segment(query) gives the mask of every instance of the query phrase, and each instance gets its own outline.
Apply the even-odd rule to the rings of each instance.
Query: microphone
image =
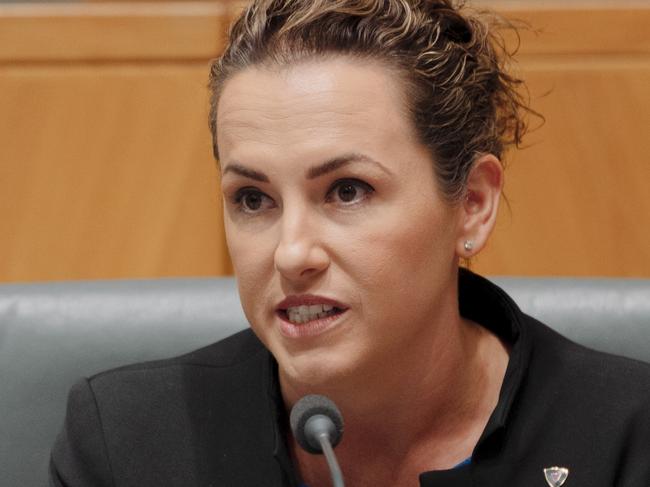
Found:
[[[333,401],[323,395],[307,395],[300,399],[293,407],[290,414],[290,425],[293,433],[298,443],[303,449],[312,454],[325,454],[334,487],[344,487],[343,476],[335,456],[333,448],[337,446],[341,439],[343,431],[343,422],[342,415]]]

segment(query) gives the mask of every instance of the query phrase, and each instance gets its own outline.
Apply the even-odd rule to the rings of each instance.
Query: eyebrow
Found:
[[[231,172],[250,179],[261,182],[269,182],[269,178],[264,174],[260,172],[246,167],[238,163],[232,163],[225,167],[223,173],[224,175]]]
[[[324,162],[307,170],[306,175],[306,179],[314,179],[323,175],[337,170],[354,162],[365,162],[370,163],[376,166],[386,173],[390,175],[391,173],[384,165],[366,155],[355,153],[350,153],[339,156]]]
[[[392,173],[386,167],[377,161],[365,155],[356,153],[351,153],[335,157],[310,168],[306,172],[306,179],[315,179],[328,173],[333,172],[343,167],[355,162],[367,162],[376,166],[389,175]],[[269,178],[263,173],[246,167],[236,162],[227,165],[224,169],[224,176],[229,171],[250,179],[261,182],[269,182]]]

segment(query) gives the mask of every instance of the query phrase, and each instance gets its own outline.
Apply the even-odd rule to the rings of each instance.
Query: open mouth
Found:
[[[317,304],[315,305],[304,305],[278,310],[278,313],[282,319],[296,325],[302,324],[318,320],[337,316],[345,312],[345,309],[330,305],[324,304]]]

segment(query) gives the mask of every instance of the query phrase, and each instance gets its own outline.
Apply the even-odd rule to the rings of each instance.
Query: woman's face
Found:
[[[227,242],[238,280],[243,309],[255,332],[278,360],[282,380],[316,386],[356,374],[383,373],[402,357],[419,351],[441,333],[439,324],[456,311],[456,248],[460,212],[444,202],[436,185],[431,157],[415,136],[414,129],[406,116],[397,79],[391,71],[378,64],[336,58],[307,62],[280,69],[248,68],[227,81],[218,106],[217,121]]]

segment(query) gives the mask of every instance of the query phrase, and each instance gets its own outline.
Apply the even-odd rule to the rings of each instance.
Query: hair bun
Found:
[[[468,22],[463,16],[456,12],[446,10],[440,19],[441,33],[450,40],[459,43],[467,43],[471,41],[472,37],[472,30]]]
[[[472,37],[472,28],[466,19],[459,13],[458,8],[452,0],[426,0],[424,4],[427,11],[440,27],[440,33],[450,41],[460,43],[467,43],[471,41]]]

